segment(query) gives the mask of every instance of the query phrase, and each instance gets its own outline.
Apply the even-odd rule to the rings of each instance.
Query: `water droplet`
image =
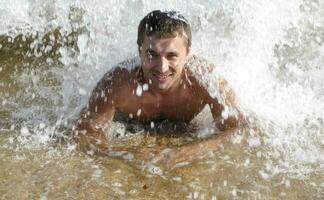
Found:
[[[234,188],[232,191],[232,194],[235,198],[237,195],[237,190]]]
[[[244,163],[245,168],[246,167],[250,164],[250,160],[248,159],[246,159]]]
[[[248,140],[248,143],[250,147],[255,147],[260,146],[261,142],[259,138],[253,137],[255,138],[250,137]]]
[[[101,177],[102,173],[102,170],[100,169],[96,169],[93,174],[92,176],[96,178],[97,178]]]
[[[79,88],[79,94],[83,96],[85,96],[87,93],[85,89],[81,88]]]
[[[137,114],[137,116],[140,116],[141,114],[141,109],[138,109]]]
[[[173,177],[172,180],[179,182],[181,182],[182,178],[180,177]]]
[[[261,171],[263,170],[259,171],[260,176],[264,179],[269,179],[269,175],[263,171]]]
[[[54,62],[55,61],[51,58],[47,58],[46,61],[47,64],[52,65]]]
[[[225,106],[223,111],[222,111],[221,115],[223,119],[227,119],[229,116],[229,110],[228,106]]]
[[[261,152],[259,150],[257,153],[257,157],[260,158],[261,158]]]
[[[136,89],[136,95],[138,96],[142,96],[142,94],[143,90],[141,85],[138,85]]]
[[[193,195],[194,200],[195,199],[198,199],[199,195],[199,192],[195,191]]]
[[[40,123],[39,126],[40,129],[44,129],[45,128],[45,124],[44,123]]]
[[[286,196],[286,193],[285,192],[281,192],[279,195],[282,197]]]
[[[285,182],[285,186],[287,187],[291,187],[289,186],[291,185],[289,180],[286,180]]]
[[[21,135],[25,137],[29,135],[30,135],[30,133],[27,127],[22,127],[20,131]]]
[[[227,180],[224,180],[224,184],[223,182],[225,188],[227,185]]]
[[[148,91],[149,86],[148,85],[146,82],[144,85],[143,83],[143,91]]]
[[[3,100],[2,103],[3,107],[7,102],[7,100]]]
[[[117,187],[122,187],[122,184],[118,182],[114,182],[113,184],[112,182],[112,186]]]

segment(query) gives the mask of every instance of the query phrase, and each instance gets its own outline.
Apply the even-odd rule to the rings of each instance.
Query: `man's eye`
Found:
[[[157,56],[157,54],[153,52],[147,52],[147,56],[150,58],[153,58]]]
[[[175,59],[179,56],[176,54],[171,54],[167,56],[169,57],[167,58],[171,59]]]

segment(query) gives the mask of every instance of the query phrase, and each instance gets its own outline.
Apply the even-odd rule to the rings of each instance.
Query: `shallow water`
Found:
[[[27,1],[18,0],[14,3],[0,0],[0,169],[0,199],[324,199],[324,193],[324,78],[324,3],[315,0],[295,1],[227,1],[200,1],[192,0],[185,4],[179,1],[158,2],[152,1],[117,1],[74,1],[68,2],[57,0]],[[86,103],[92,89],[103,73],[122,60],[136,55],[136,31],[139,20],[148,12],[157,8],[181,10],[192,24],[193,34],[193,52],[214,62],[218,69],[218,74],[205,78],[207,81],[220,75],[226,78],[235,91],[252,126],[257,129],[242,128],[224,142],[218,150],[181,167],[170,169],[163,163],[153,163],[136,158],[132,160],[107,157],[90,156],[78,150],[71,139],[71,129],[79,112]],[[170,147],[205,137],[210,134],[210,115],[207,110],[194,121],[196,129],[185,129],[174,132],[171,127],[162,126],[162,134],[146,135],[140,126],[136,134],[115,140],[125,145]],[[125,127],[117,123],[113,125],[114,133],[125,135]]]
[[[164,170],[156,175],[153,169],[140,167],[137,163],[111,158],[89,156],[69,148],[66,144],[48,144],[47,148],[27,149],[16,148],[6,146],[4,141],[8,136],[1,137],[1,195],[3,199],[114,199],[231,199],[320,199],[323,195],[323,172],[312,172],[307,178],[299,179],[288,176],[284,173],[273,175],[264,168],[268,160],[263,155],[267,153],[267,149],[252,148],[226,141],[220,151],[210,155],[205,159],[193,162],[189,165],[171,170]]]

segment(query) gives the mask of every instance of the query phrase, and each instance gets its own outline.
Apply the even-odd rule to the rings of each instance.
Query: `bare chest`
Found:
[[[194,90],[188,89],[184,89],[163,97],[153,95],[148,92],[144,92],[141,96],[134,94],[124,98],[126,98],[123,105],[117,108],[117,110],[126,114],[130,117],[144,122],[155,121],[167,119],[173,121],[183,121],[188,122],[194,118],[203,109],[206,104],[203,98],[198,95]]]

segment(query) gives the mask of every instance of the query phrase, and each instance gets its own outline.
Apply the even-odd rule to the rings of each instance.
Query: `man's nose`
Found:
[[[161,61],[158,63],[158,67],[157,67],[160,73],[164,73],[168,71],[169,69],[169,63],[167,59],[163,57],[162,56],[159,60]]]

